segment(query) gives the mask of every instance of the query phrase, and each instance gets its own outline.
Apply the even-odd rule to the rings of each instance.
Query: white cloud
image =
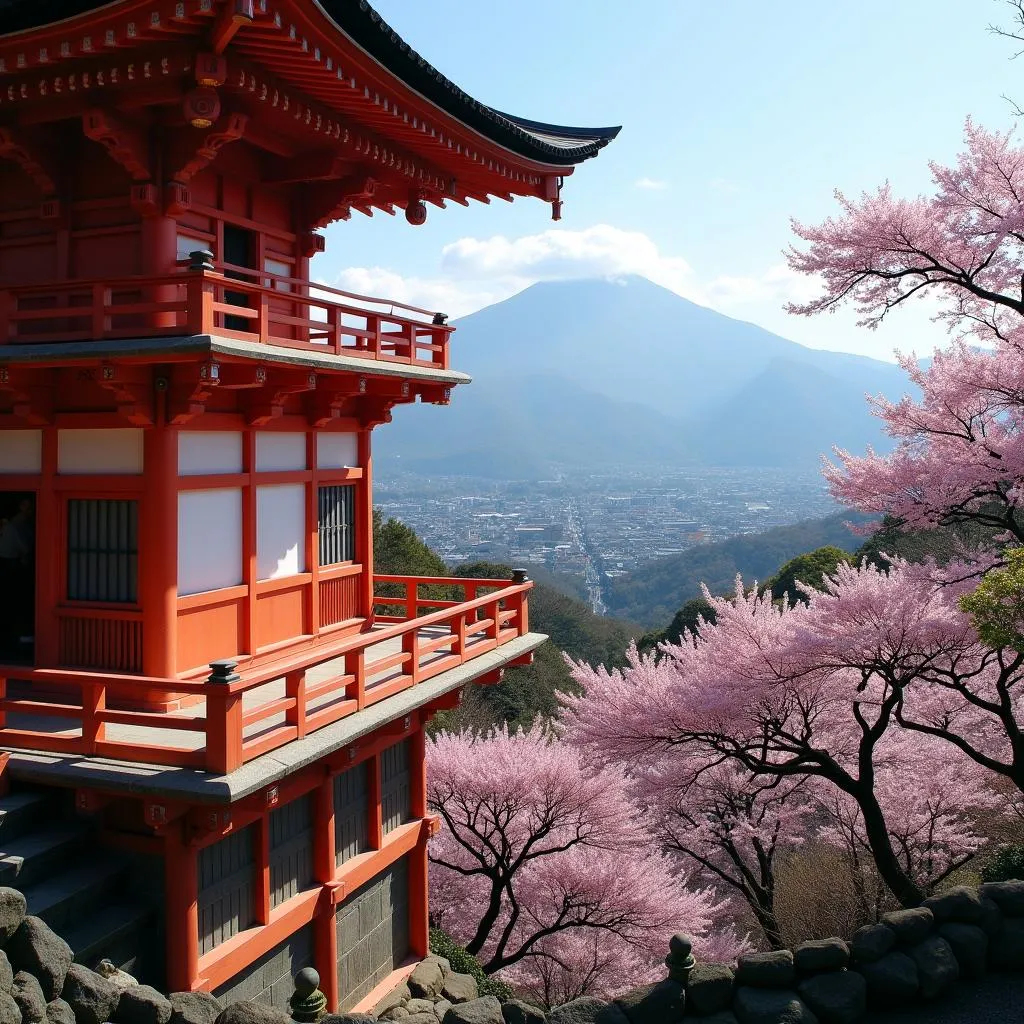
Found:
[[[634,182],[634,187],[643,190],[661,191],[668,188],[668,182],[661,179],[655,179],[648,177],[641,177]]]
[[[331,283],[347,291],[386,298],[445,313],[455,319],[505,299],[538,281],[643,276],[686,298],[726,313],[755,321],[780,334],[813,345],[831,342],[830,347],[864,351],[887,358],[895,345],[829,318],[828,330],[818,317],[812,323],[786,314],[782,307],[789,301],[804,301],[818,292],[817,282],[794,273],[784,264],[771,265],[760,273],[700,278],[684,257],[662,252],[647,234],[600,224],[581,230],[557,228],[513,239],[500,235],[483,238],[464,237],[442,248],[436,274],[406,277],[387,267],[347,267]]]

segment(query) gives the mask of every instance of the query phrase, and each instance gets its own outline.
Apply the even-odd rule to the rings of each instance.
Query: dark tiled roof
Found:
[[[453,117],[504,147],[526,158],[544,163],[569,166],[593,156],[619,133],[620,128],[580,128],[546,124],[504,114],[474,99],[439,72],[407,44],[377,13],[366,0],[313,0],[336,25],[389,72]],[[0,35],[46,25],[107,6],[112,0],[0,0]]]
[[[470,127],[520,155],[545,163],[572,165],[593,156],[619,133],[620,127],[584,128],[550,125],[504,114],[472,98],[437,70],[407,44],[377,13],[366,0],[319,0],[319,4],[339,27],[390,72],[435,104]]]

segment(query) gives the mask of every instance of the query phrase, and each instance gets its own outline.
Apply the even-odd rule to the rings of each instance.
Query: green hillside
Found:
[[[774,528],[761,533],[738,536],[713,544],[694,547],[680,554],[650,562],[626,576],[613,580],[607,589],[605,598],[611,614],[653,628],[663,628],[686,602],[701,596],[701,582],[705,583],[714,594],[732,592],[736,575],[740,574],[749,585],[756,580],[764,581],[795,556],[830,545],[853,554],[862,540],[849,529],[847,522],[866,521],[866,517],[845,510],[828,517]]]

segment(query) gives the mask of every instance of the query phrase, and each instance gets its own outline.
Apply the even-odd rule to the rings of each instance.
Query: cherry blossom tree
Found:
[[[907,691],[920,684],[933,697],[928,714],[943,715],[992,758],[1007,757],[1007,739],[979,707],[924,682],[967,673],[974,687],[997,686],[985,653],[952,588],[922,586],[915,569],[896,561],[888,570],[840,565],[819,591],[806,589],[807,604],[779,608],[738,581],[734,599],[711,598],[717,621],[688,642],[665,648],[660,662],[633,654],[627,669],[617,672],[574,664],[574,676],[585,692],[579,697],[566,697],[568,734],[572,741],[596,750],[606,763],[618,762],[633,772],[651,764],[668,777],[695,757],[713,756],[760,780],[810,779],[855,805],[864,841],[886,886],[903,906],[917,904],[927,889],[901,857],[899,809],[887,806],[883,771],[892,734],[900,728],[899,715]],[[950,797],[961,807],[977,795],[954,778]]]
[[[745,901],[770,948],[782,948],[785,944],[776,914],[775,899],[777,856],[784,850],[800,844],[815,805],[807,797],[806,778],[759,777],[710,751],[696,745],[677,751],[668,764],[656,764],[638,776],[634,789],[647,812],[648,828],[664,849],[678,856],[702,880]]]
[[[669,937],[680,929],[695,935],[702,957],[732,959],[743,947],[727,929],[712,930],[712,922],[724,907],[707,891],[689,887],[686,876],[649,841],[620,773],[588,765],[577,750],[536,727],[527,733],[441,734],[428,747],[428,800],[445,825],[429,846],[431,903],[437,922],[480,959],[487,974],[501,971],[503,977],[549,1001],[586,993],[607,993],[659,977]]]

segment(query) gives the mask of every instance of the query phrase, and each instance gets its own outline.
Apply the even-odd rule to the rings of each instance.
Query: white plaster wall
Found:
[[[58,431],[58,472],[64,474],[141,474],[143,470],[143,432],[141,428],[111,429],[67,429]]]
[[[299,432],[279,432],[268,431],[256,433],[255,445],[256,472],[300,470],[306,469],[306,434]]]
[[[354,468],[358,467],[358,434],[352,433],[318,432],[316,440],[317,454],[317,468],[322,469]]]
[[[0,473],[25,473],[34,474],[41,472],[42,442],[42,430],[0,430]]]
[[[256,492],[257,578],[261,580],[279,578],[305,572],[306,490],[304,484],[257,487]]]
[[[236,586],[243,583],[242,531],[242,489],[218,489],[214,490],[180,492],[178,496],[178,594],[185,595]]]
[[[229,431],[181,431],[178,436],[178,472],[180,476],[185,476],[243,472],[243,436],[241,432]]]

